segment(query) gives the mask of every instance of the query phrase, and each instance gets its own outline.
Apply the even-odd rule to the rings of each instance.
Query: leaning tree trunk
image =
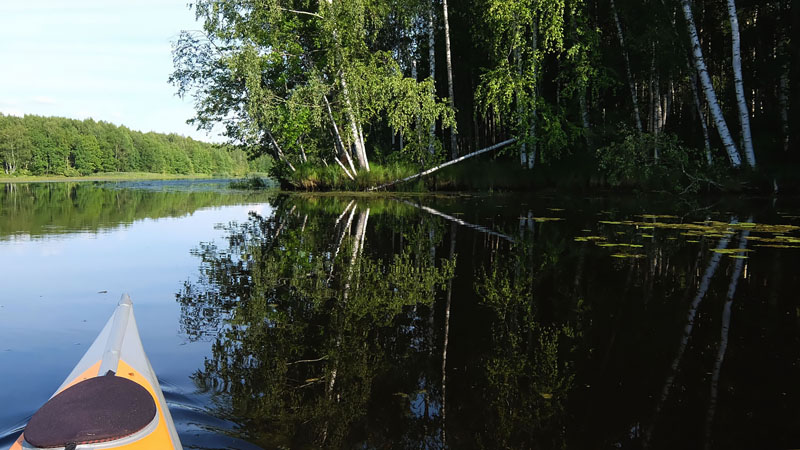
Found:
[[[693,68],[689,67],[690,75],[690,80],[695,106],[698,114],[702,129],[704,140],[704,148],[708,165],[712,164],[713,160],[711,152],[711,148],[709,134],[705,116],[699,96],[697,88],[697,77]]]
[[[448,7],[447,0],[443,0],[443,15],[445,30],[445,39],[446,59],[448,78],[448,82],[449,106],[454,109],[454,96],[453,77],[451,55],[450,35],[449,30]],[[456,129],[454,124],[451,128],[451,159],[455,159],[458,156]]]
[[[700,43],[689,0],[681,0],[682,8],[686,19],[692,45],[692,51],[694,66],[700,78],[709,108],[719,134],[727,153],[733,167],[737,168],[741,166],[741,158],[737,147],[732,137],[722,112],[704,60]]]
[[[638,106],[638,102],[630,65],[629,55],[625,46],[624,37],[614,0],[611,0],[611,7],[617,30],[618,37],[623,56],[625,63],[626,72],[633,105],[635,122],[637,129],[641,134],[642,130],[642,124]]]
[[[732,63],[734,74],[734,81],[741,126],[743,149],[747,163],[752,168],[756,168],[756,162],[753,147],[750,127],[749,112],[744,94],[741,64],[740,37],[737,13],[734,0],[727,0],[729,18],[730,18],[732,41]]]
[[[352,172],[352,175],[348,173],[347,175],[352,179],[356,172],[352,159],[343,142],[335,120],[333,116],[329,101],[324,94],[323,99],[326,106],[327,112],[331,121],[333,130],[335,134],[335,142],[340,153],[344,155]],[[347,170],[338,158],[336,159],[345,171],[346,174]]]
[[[351,132],[353,137],[356,158],[358,161],[361,168],[368,172],[370,171],[369,165],[365,150],[362,134],[360,130],[360,125],[357,121],[353,107],[351,103],[346,81],[342,72],[340,72],[342,91],[344,99],[346,112],[350,123]]]

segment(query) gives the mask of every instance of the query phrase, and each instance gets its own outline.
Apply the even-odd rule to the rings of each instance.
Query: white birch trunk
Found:
[[[346,115],[347,114],[354,143],[355,154],[361,168],[368,172],[370,172],[368,160],[366,154],[362,135],[360,131],[360,125],[356,118],[354,110],[350,100],[350,97],[346,81],[344,77],[344,73],[340,71],[340,81],[342,88],[342,92],[345,104]]]
[[[694,19],[689,0],[681,0],[682,8],[686,19],[691,41],[693,58],[695,67],[700,79],[709,108],[719,134],[727,153],[732,166],[736,168],[741,167],[741,158],[737,147],[732,137],[722,112],[704,60]]]
[[[740,37],[737,12],[734,0],[727,0],[728,12],[731,26],[732,42],[732,63],[734,74],[734,81],[741,126],[743,148],[746,161],[751,168],[756,168],[756,162],[753,147],[749,117],[750,115],[744,94],[741,63]]]
[[[611,7],[616,26],[619,41],[625,63],[626,72],[634,111],[635,124],[639,133],[643,132],[641,119],[639,111],[636,91],[631,71],[629,55],[625,46],[624,37],[614,0],[611,0]]]
[[[333,116],[329,101],[328,102],[327,96],[323,95],[323,99],[325,103],[328,114],[331,121],[335,136],[336,143],[340,153],[344,155],[349,165],[353,175],[349,176],[352,178],[356,173],[356,171],[352,159],[343,142],[340,134],[335,120]]]
[[[693,68],[689,67],[690,73],[690,82],[691,86],[696,109],[700,120],[703,134],[706,157],[709,166],[713,163],[709,133],[704,112],[699,97],[697,86],[697,79],[696,74]]]
[[[449,102],[449,106],[454,109],[454,96],[453,77],[451,57],[451,50],[449,29],[448,8],[447,0],[443,0],[443,15],[445,30],[446,63],[447,65]],[[457,139],[455,125],[451,126],[451,158],[454,159],[458,156]]]
[[[395,180],[385,184],[368,188],[367,191],[373,191],[385,188],[401,182],[409,181],[416,178],[427,175],[448,166],[455,164],[464,160],[514,143],[517,139],[510,139],[499,143],[471,153],[447,162],[421,172],[402,179]]]
[[[280,159],[287,163],[287,164],[293,172],[296,171],[295,167],[291,163],[285,156],[277,142],[274,138],[270,131],[267,131],[267,134],[272,144],[275,148],[277,154]]]
[[[429,66],[429,75],[434,83],[434,97],[436,96],[435,89],[435,19],[435,8],[432,0],[429,11],[428,24]],[[435,139],[436,123],[435,121],[430,125],[429,134],[429,153],[434,155],[435,151],[434,143]]]

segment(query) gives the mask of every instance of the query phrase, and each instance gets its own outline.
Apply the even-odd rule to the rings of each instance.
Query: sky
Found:
[[[19,116],[26,114],[100,120],[126,126],[134,130],[181,134],[201,140],[218,142],[224,139],[215,134],[209,135],[185,123],[194,113],[191,98],[181,99],[175,95],[177,89],[167,81],[173,69],[171,47],[181,30],[202,28],[184,0],[1,0],[0,4],[0,113]]]

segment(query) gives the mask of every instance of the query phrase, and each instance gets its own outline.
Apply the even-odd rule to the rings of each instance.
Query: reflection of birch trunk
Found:
[[[347,278],[343,290],[343,301],[342,308],[346,308],[351,286],[354,268],[363,247],[369,213],[369,207],[367,210],[360,213],[355,233],[353,237],[353,245]],[[333,400],[333,394],[338,373],[338,360],[332,357],[332,361],[333,366],[331,370],[326,390],[329,402]],[[342,332],[343,326],[340,325],[335,345],[336,349],[340,349],[342,344],[343,337]],[[350,217],[344,231],[343,235],[349,230],[353,215],[356,209],[357,205],[352,208]],[[327,423],[323,430],[323,443],[327,436]],[[337,403],[339,399],[337,395],[336,399]]]
[[[488,229],[482,226],[469,223],[455,217],[451,216],[429,207],[416,204],[406,201],[402,202],[412,206],[413,206],[434,215],[458,224],[478,231],[490,235],[499,237],[513,243],[516,241],[513,237],[497,232]]]
[[[727,294],[726,301],[723,307],[721,337],[711,381],[709,406],[706,418],[705,429],[705,449],[710,448],[711,431],[717,403],[719,379],[722,365],[726,352],[729,335],[732,305],[739,278],[742,272],[744,263],[744,259],[740,258],[736,260],[734,271],[732,273]],[[742,230],[740,237],[739,249],[744,250],[747,246],[748,230]],[[747,221],[752,223],[752,217]]]
[[[355,200],[351,200],[348,204],[345,209],[340,215],[337,219],[335,223],[334,228],[337,226],[342,219],[347,213],[352,205],[354,204]]]
[[[354,268],[356,264],[357,259],[361,252],[366,231],[366,227],[369,216],[370,210],[368,207],[366,210],[361,212],[356,227],[350,263],[348,272],[347,281],[345,285],[344,298],[346,303],[348,297]]]
[[[341,248],[345,235],[349,234],[354,214],[357,208],[357,204],[353,205],[354,201],[351,201],[350,203],[342,214],[337,220],[335,226],[337,225],[344,215],[350,208],[352,205],[352,210],[350,210],[350,214],[346,224],[343,229],[341,234],[335,251],[333,257],[331,261],[331,265],[330,272],[328,278],[328,282],[330,281],[333,275],[335,264],[336,259]]]
[[[722,254],[718,252],[714,252],[704,273],[698,290],[690,306],[687,316],[686,322],[677,353],[671,364],[661,395],[656,405],[652,423],[646,432],[643,446],[647,448],[655,428],[656,420],[664,403],[668,397],[678,369],[693,329],[694,321],[698,308],[704,297],[709,287],[712,278],[719,264]],[[730,238],[728,237],[722,237],[716,249],[721,250],[727,248]]]
[[[442,357],[442,403],[441,407],[442,417],[442,444],[445,449],[447,447],[446,430],[446,389],[447,379],[446,374],[447,352],[449,340],[449,326],[451,307],[453,280],[451,276],[448,281],[447,289],[445,313],[444,334]],[[449,258],[453,263],[455,256],[456,236],[457,228],[455,224],[451,222],[450,238],[451,236],[450,245]]]

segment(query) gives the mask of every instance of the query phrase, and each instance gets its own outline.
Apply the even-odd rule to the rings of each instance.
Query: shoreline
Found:
[[[116,173],[102,173],[86,176],[71,177],[55,175],[50,175],[42,176],[38,175],[10,176],[0,175],[0,183],[35,183],[58,182],[92,182],[115,181],[166,180],[199,179],[234,178],[243,178],[239,176],[219,174],[194,174],[190,175],[172,174],[165,174],[142,172],[120,172]]]

